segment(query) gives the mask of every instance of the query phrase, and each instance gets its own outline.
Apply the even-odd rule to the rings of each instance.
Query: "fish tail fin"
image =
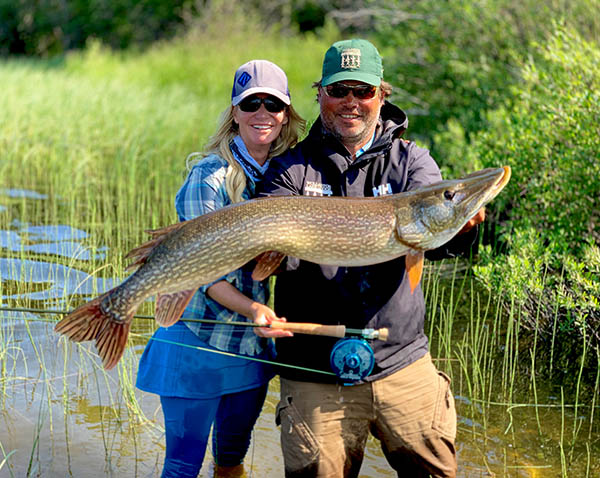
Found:
[[[100,307],[101,302],[108,293],[105,293],[79,307],[57,323],[54,330],[59,333],[76,342],[80,342],[95,339],[101,329],[105,326],[104,321],[110,318],[104,314]]]
[[[112,292],[110,291],[81,306],[57,323],[55,331],[76,342],[95,340],[97,349],[104,365],[107,370],[114,367],[123,354],[126,344],[133,313],[122,320],[116,321],[114,317],[101,309],[101,301]]]
[[[153,238],[148,241],[133,249],[124,257],[127,259],[131,259],[133,262],[126,267],[126,270],[134,269],[142,265],[146,262],[153,250],[165,240],[170,233],[181,228],[186,222],[180,222],[161,229],[151,230],[145,231]]]
[[[128,317],[128,321],[119,323],[112,321],[105,326],[100,332],[96,338],[96,348],[106,370],[110,370],[116,365],[123,355],[127,342],[131,321]]]

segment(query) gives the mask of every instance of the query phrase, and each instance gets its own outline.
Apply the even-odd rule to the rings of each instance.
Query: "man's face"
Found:
[[[318,98],[321,119],[325,128],[340,140],[352,155],[371,139],[378,121],[380,110],[384,103],[383,93],[378,87],[373,98],[359,99],[348,88],[348,93],[344,97],[338,98],[327,94],[326,87],[319,87]],[[347,80],[330,85],[337,88],[344,85],[362,87],[357,96],[364,96],[370,86],[359,81]],[[339,88],[334,92],[338,95],[344,92],[344,88]]]

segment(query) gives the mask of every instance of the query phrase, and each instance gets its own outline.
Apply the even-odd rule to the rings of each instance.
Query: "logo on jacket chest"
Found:
[[[373,197],[381,196],[390,194],[394,193],[392,191],[391,185],[390,183],[386,183],[372,188],[373,193]]]
[[[306,181],[304,188],[304,195],[311,196],[332,196],[332,189],[330,184],[324,184],[312,181]]]

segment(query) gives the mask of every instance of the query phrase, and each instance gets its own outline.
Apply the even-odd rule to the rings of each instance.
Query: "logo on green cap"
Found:
[[[327,51],[324,58],[322,73],[321,85],[326,86],[336,82],[348,80],[357,80],[375,86],[379,86],[383,77],[383,70],[381,57],[375,46],[366,40],[360,39],[352,39],[350,40],[344,40],[334,43]]]
[[[360,49],[354,48],[349,49],[342,50],[341,57],[341,68],[356,69],[360,68],[360,63],[361,53]]]

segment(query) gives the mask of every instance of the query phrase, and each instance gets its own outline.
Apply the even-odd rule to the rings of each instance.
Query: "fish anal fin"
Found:
[[[140,266],[145,263],[154,249],[160,244],[174,231],[178,230],[184,226],[187,222],[181,222],[159,229],[146,231],[152,238],[152,239],[131,250],[125,257],[125,259],[131,259],[133,262],[126,267],[126,271]]]
[[[411,292],[412,295],[417,286],[420,282],[422,277],[424,264],[424,252],[411,250],[405,257],[406,271],[409,281]]]
[[[275,251],[267,251],[256,257],[256,264],[252,273],[252,280],[261,281],[265,279],[275,272],[285,257],[285,254]]]
[[[191,289],[169,294],[159,294],[157,298],[155,318],[158,324],[162,327],[169,327],[178,321],[197,289]]]

